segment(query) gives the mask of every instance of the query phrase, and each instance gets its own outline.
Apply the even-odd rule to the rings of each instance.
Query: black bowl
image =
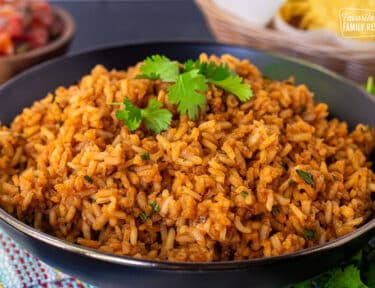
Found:
[[[175,287],[184,288],[241,286],[246,287],[277,287],[312,276],[336,265],[359,249],[375,234],[375,217],[366,224],[353,232],[328,243],[282,256],[242,261],[207,263],[180,263],[142,260],[104,253],[63,241],[29,227],[0,209],[0,225],[15,240],[40,259],[64,272],[95,285],[103,287]],[[98,63],[102,64],[109,68],[125,69],[148,56],[157,53],[182,61],[191,58],[197,58],[201,52],[220,54],[229,53],[241,58],[249,59],[262,70],[266,77],[282,80],[294,75],[297,83],[305,83],[315,94],[315,99],[328,104],[332,115],[348,122],[350,128],[359,122],[375,126],[375,99],[347,80],[319,67],[289,58],[236,46],[201,43],[150,43],[134,45],[120,46],[87,52],[45,63],[20,75],[0,88],[0,119],[7,124],[25,107],[30,106],[32,102],[45,96],[47,92],[61,85],[73,84]]]

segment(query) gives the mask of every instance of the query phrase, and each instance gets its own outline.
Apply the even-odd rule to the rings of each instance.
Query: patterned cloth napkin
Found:
[[[96,288],[93,286],[82,282],[58,271],[55,269],[45,264],[30,254],[23,248],[17,244],[0,228],[0,288],[42,288]]]

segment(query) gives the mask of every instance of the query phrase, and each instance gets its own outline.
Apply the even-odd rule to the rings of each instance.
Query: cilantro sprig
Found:
[[[252,91],[248,83],[242,83],[243,79],[230,71],[228,65],[221,64],[217,65],[213,62],[203,62],[196,61],[190,60],[186,61],[184,65],[184,71],[190,71],[194,69],[198,69],[200,73],[206,77],[207,81],[221,88],[226,91],[235,95],[243,102],[249,100],[253,95]]]
[[[135,106],[128,97],[125,97],[122,103],[113,103],[113,105],[123,105],[123,110],[116,110],[116,118],[123,121],[130,131],[133,131],[139,128],[143,120],[145,127],[155,133],[159,133],[164,130],[167,129],[170,124],[172,117],[172,115],[170,111],[166,109],[162,109],[163,104],[155,99],[151,99],[146,108],[142,109]]]
[[[231,71],[227,65],[210,62],[209,63],[197,61],[189,60],[185,62],[180,70],[178,61],[173,61],[162,55],[153,55],[146,58],[140,68],[141,74],[136,78],[159,79],[165,82],[175,82],[168,87],[168,101],[177,106],[177,111],[181,114],[187,114],[191,120],[197,119],[200,111],[204,111],[207,100],[205,94],[208,89],[208,82],[236,96],[241,101],[248,101],[253,95],[250,85],[247,83],[243,83],[243,79]],[[166,109],[162,109],[163,104],[153,99],[149,102],[147,107],[143,109],[137,107],[125,96],[123,103],[114,103],[116,106],[120,104],[124,106],[123,110],[117,110],[116,115],[117,119],[122,120],[128,127],[130,131],[137,130],[143,121],[146,128],[156,133],[159,133],[168,128],[172,118],[172,114]]]

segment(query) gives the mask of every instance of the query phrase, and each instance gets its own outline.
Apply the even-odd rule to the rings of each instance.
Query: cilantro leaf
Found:
[[[249,194],[248,192],[244,190],[245,191],[241,191],[241,193],[242,197],[246,198]]]
[[[198,69],[200,74],[204,75],[207,79],[207,81],[221,88],[226,91],[231,93],[238,97],[242,101],[246,101],[250,99],[253,95],[250,85],[246,83],[242,83],[242,78],[231,73],[228,66],[223,64],[217,65],[213,62],[208,62],[210,63],[189,60],[184,63],[184,71],[190,71],[194,69]]]
[[[175,84],[169,87],[168,92],[168,98],[171,103],[178,105],[177,109],[180,114],[185,114],[186,112],[191,120],[196,119],[198,115],[199,109],[204,110],[206,102],[206,98],[203,94],[208,88],[206,82],[206,78],[200,74],[198,69],[194,69],[179,75],[177,79]]]
[[[172,114],[166,109],[161,109],[162,105],[158,100],[151,99],[146,108],[142,109],[135,106],[128,97],[124,97],[123,103],[113,103],[116,105],[123,104],[125,109],[116,111],[116,118],[123,121],[130,131],[134,131],[140,127],[142,119],[146,128],[156,133],[159,133],[163,130],[167,129],[170,123],[172,118]]]
[[[158,134],[159,133],[164,130],[167,129],[171,122],[172,116],[171,112],[168,111],[170,110],[160,108],[164,105],[162,103],[156,100],[152,99],[151,99],[146,108],[141,111],[142,117],[146,128]]]
[[[141,212],[139,215],[139,216],[144,223],[148,218],[149,218],[155,213],[159,212],[160,211],[160,207],[157,203],[153,201],[149,205],[151,209],[146,212]]]
[[[123,101],[124,109],[125,110],[117,110],[116,113],[116,118],[123,121],[129,129],[131,131],[137,130],[136,129],[140,126],[142,118],[141,111],[141,109],[140,109],[134,105],[128,97],[125,97]]]
[[[226,91],[231,93],[238,97],[242,102],[249,100],[253,95],[253,94],[248,83],[241,83],[243,79],[237,76],[230,76],[222,80],[218,80],[210,79],[208,81],[213,84],[225,90]]]
[[[315,183],[314,182],[313,176],[310,172],[298,169],[296,169],[296,171],[297,175],[303,179],[305,183],[306,183],[313,187]]]
[[[148,153],[144,153],[141,155],[141,159],[145,161],[150,160],[150,154]]]
[[[194,69],[198,69],[200,74],[201,74],[207,77],[206,78],[219,81],[231,76],[232,74],[229,69],[228,66],[223,64],[217,65],[213,62],[200,62],[199,60],[195,61],[194,61],[190,59],[184,63],[184,72],[188,72]]]
[[[192,59],[188,59],[184,64],[184,72],[188,72],[194,69],[198,69],[200,68],[196,66],[198,62],[199,63],[201,62],[197,61],[193,61]]]
[[[315,229],[311,229],[305,228],[304,231],[304,235],[307,240],[312,240],[316,238],[316,231]]]
[[[338,269],[334,272],[332,276],[328,281],[325,286],[327,288],[367,288],[367,287],[362,281],[360,277],[360,272],[358,268],[353,265],[348,265],[344,270],[340,269]]]
[[[168,82],[175,81],[179,73],[179,65],[177,61],[172,61],[165,56],[159,55],[153,55],[146,58],[144,62],[145,63],[141,65],[140,69],[143,74],[137,77],[139,78],[160,79],[164,81],[164,82]]]
[[[155,213],[160,211],[160,207],[157,203],[153,201],[153,202],[150,203],[151,209],[152,207],[152,212]]]
[[[91,183],[92,185],[93,181],[91,177],[87,175],[85,175],[84,178],[90,185]]]
[[[276,215],[280,214],[280,209],[278,205],[273,205],[272,208],[272,212],[274,216],[278,216]]]

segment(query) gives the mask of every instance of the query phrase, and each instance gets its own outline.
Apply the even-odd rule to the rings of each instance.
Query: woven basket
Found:
[[[277,52],[300,58],[326,67],[355,81],[361,83],[365,82],[370,75],[375,75],[375,50],[366,48],[354,48],[334,46],[310,43],[300,41],[284,32],[277,31],[271,27],[258,27],[227,12],[218,6],[211,0],[195,0],[202,11],[211,30],[218,41],[222,43],[228,43],[239,44],[248,46],[267,51]]]

